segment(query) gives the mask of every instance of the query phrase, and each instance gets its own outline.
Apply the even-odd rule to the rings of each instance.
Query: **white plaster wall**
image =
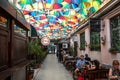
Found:
[[[102,63],[101,58],[101,52],[95,51],[90,51],[89,57],[90,55],[91,60],[93,60],[98,59],[96,60],[100,61],[100,63]]]
[[[79,33],[77,34],[78,40],[78,44],[77,53],[78,51],[77,55],[80,56],[80,34]]]
[[[71,37],[70,40],[70,46],[73,47],[74,46],[73,37]]]
[[[105,29],[101,32],[101,36],[106,36],[106,41],[105,45],[102,45],[101,43],[101,60],[103,64],[110,64],[111,65],[113,60],[116,59],[120,61],[120,54],[118,53],[115,55],[110,53],[109,50],[109,49],[111,46],[110,32],[110,23],[109,19],[116,15],[120,13],[120,8],[117,8],[115,9],[109,13],[102,17],[103,20],[105,24],[105,27],[100,26],[102,27],[101,28]]]
[[[90,28],[89,27],[85,29],[85,38],[86,44],[85,49],[85,53],[90,54],[89,46],[90,42]]]

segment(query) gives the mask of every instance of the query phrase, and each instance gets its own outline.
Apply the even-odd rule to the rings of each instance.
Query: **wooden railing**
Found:
[[[25,60],[27,55],[27,38],[19,34],[15,33],[14,36],[14,49],[13,58],[13,62],[14,64],[18,64],[20,62]]]

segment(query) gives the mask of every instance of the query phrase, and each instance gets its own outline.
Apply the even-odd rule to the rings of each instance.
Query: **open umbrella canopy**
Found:
[[[103,0],[9,0],[9,2],[18,2],[15,5],[22,11],[25,18],[37,31],[40,36],[42,33],[42,38],[43,36],[47,36],[51,39],[54,39],[65,38],[67,35],[78,27],[80,26],[80,22],[86,18],[90,16],[90,13],[94,13],[95,12],[101,8],[101,5]]]

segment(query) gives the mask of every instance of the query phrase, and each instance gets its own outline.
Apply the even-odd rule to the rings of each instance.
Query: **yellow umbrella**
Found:
[[[92,5],[95,9],[97,11],[100,7],[100,3],[97,1],[93,1]]]
[[[76,15],[76,14],[75,10],[70,10],[69,15],[72,15],[70,16],[75,15]]]
[[[50,9],[54,8],[53,7],[53,5],[48,3],[46,3],[45,6],[45,8]]]
[[[33,4],[32,4],[35,9],[39,9],[39,10],[44,8],[44,4],[40,3],[42,2],[38,2]]]
[[[85,9],[86,8],[92,7],[91,6],[91,2],[84,2]]]

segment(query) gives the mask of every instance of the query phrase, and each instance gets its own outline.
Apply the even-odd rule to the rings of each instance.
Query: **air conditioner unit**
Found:
[[[68,48],[68,44],[67,43],[63,43],[62,46],[62,48]]]

